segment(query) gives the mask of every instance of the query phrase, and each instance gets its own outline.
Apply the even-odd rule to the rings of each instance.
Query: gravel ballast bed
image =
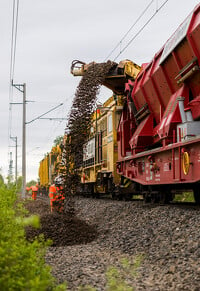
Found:
[[[143,259],[135,277],[128,272],[126,278],[129,285],[134,287],[134,290],[200,290],[200,234],[199,230],[200,208],[195,206],[173,205],[146,205],[140,201],[125,202],[102,199],[97,200],[93,199],[76,197],[74,203],[75,217],[70,216],[68,212],[64,215],[50,214],[48,202],[44,200],[30,201],[26,207],[33,213],[39,213],[41,217],[42,229],[46,237],[54,238],[54,246],[49,248],[46,257],[46,262],[52,266],[52,272],[59,282],[67,281],[69,290],[77,290],[80,285],[90,285],[99,290],[105,290],[106,280],[105,273],[108,267],[114,266],[120,270],[124,269],[120,261],[124,258],[129,258],[130,262],[134,262],[134,258],[142,254]],[[28,229],[28,238],[36,234],[35,230]]]

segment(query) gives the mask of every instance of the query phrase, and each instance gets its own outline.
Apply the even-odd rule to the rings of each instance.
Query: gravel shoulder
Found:
[[[196,206],[172,205],[164,206],[147,205],[137,201],[125,202],[102,199],[98,200],[86,198],[76,197],[73,202],[73,215],[68,211],[64,215],[50,214],[48,200],[40,200],[28,202],[27,207],[31,213],[37,213],[41,216],[42,229],[39,231],[44,233],[46,238],[51,238],[54,242],[46,254],[46,262],[52,266],[52,272],[59,282],[67,281],[69,290],[78,290],[78,286],[90,285],[98,290],[106,290],[106,271],[110,266],[114,266],[122,273],[128,284],[136,290],[200,290],[200,234],[199,230],[200,208]],[[137,276],[131,272],[135,261],[141,254],[143,259],[137,271]],[[38,234],[36,230],[29,229],[27,233],[28,239]],[[126,257],[130,263],[129,268],[125,268],[122,262]]]

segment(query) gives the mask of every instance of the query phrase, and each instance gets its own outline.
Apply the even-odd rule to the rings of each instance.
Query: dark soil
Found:
[[[26,207],[31,214],[38,214],[40,217],[41,229],[36,229],[32,227],[27,227],[26,232],[27,239],[31,240],[35,237],[41,234],[44,234],[45,239],[52,239],[52,246],[63,246],[79,244],[86,244],[97,238],[97,232],[95,227],[87,224],[86,222],[79,219],[73,216],[69,213],[60,214],[58,213],[51,213],[48,203],[48,200],[37,200],[35,201],[30,201],[26,203]]]

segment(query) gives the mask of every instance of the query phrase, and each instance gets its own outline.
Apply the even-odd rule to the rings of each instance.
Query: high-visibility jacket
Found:
[[[32,191],[32,199],[35,200],[36,200],[38,189],[38,187],[36,186],[31,186],[30,188]]]
[[[38,191],[38,187],[36,186],[31,186],[31,188],[33,192],[37,192]]]
[[[49,194],[50,202],[51,212],[55,211],[54,210],[58,212],[62,212],[63,210],[63,205],[65,197],[61,194],[62,188],[60,187],[56,187],[54,184],[49,187]]]
[[[53,206],[56,197],[57,191],[56,187],[54,184],[49,187],[49,192],[50,204],[51,212],[53,212],[54,208],[54,204]]]
[[[55,199],[56,193],[57,195],[57,190],[55,185],[54,184],[50,186],[49,189],[49,198],[51,199]]]

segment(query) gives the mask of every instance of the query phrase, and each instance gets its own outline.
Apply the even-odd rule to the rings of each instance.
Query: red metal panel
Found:
[[[149,102],[151,106],[151,109],[154,114],[154,117],[157,123],[161,122],[160,121],[160,116],[161,104],[157,94],[156,93],[155,87],[154,87],[151,79],[150,79],[145,83],[144,88],[145,92],[148,97]]]
[[[137,152],[143,150],[146,146],[147,145],[151,145],[153,141],[152,137],[153,133],[153,117],[152,115],[148,115],[140,124],[137,128],[135,132],[129,142],[132,149],[139,148],[137,151]]]
[[[133,100],[135,99],[137,103],[137,104],[139,107],[137,108],[138,110],[146,104],[146,101],[142,93],[141,88],[141,87],[143,83],[143,75],[145,72],[144,70],[143,73],[138,77],[137,82],[133,89],[132,95],[134,96]]]
[[[167,106],[170,97],[172,93],[172,89],[170,87],[171,84],[168,77],[166,78],[167,73],[164,69],[159,66],[159,58],[155,55],[154,62],[154,69],[150,71],[150,66],[149,66],[140,74],[139,79],[133,90],[133,94],[140,108],[147,102],[150,108],[152,108],[152,112],[156,118],[157,122],[160,120],[160,107],[161,105],[165,107]],[[145,88],[145,92],[147,92],[148,100],[145,100],[142,90],[142,87]],[[153,85],[148,82],[150,82],[150,78],[152,78],[155,86],[157,90],[157,92],[154,90]],[[155,102],[155,96],[159,96],[159,98],[157,97]],[[147,91],[151,88],[151,91]],[[145,77],[148,76],[148,78]]]
[[[170,96],[178,90],[183,84],[177,85],[177,81],[176,77],[181,69],[183,69],[195,56],[194,51],[200,53],[200,41],[199,43],[200,35],[200,13],[198,13],[200,9],[200,4],[195,10],[192,20],[190,15],[177,30],[162,49],[154,57],[151,63],[148,64],[145,68],[139,75],[134,87],[132,95],[137,102],[138,108],[139,110],[147,102],[158,123],[160,112],[160,108],[164,106],[163,110],[165,109],[170,99]],[[190,35],[191,40],[188,44],[188,36],[186,40],[186,33],[184,36],[184,31],[189,25],[191,20],[193,24],[189,29],[187,35]],[[170,53],[170,46],[173,46],[173,41],[178,43],[180,35],[183,39],[182,41],[180,37],[180,42]],[[167,51],[165,47],[169,48],[165,58],[160,65],[160,63],[164,50]],[[151,83],[150,79],[153,79],[153,84],[149,84]],[[191,88],[196,92],[197,92],[196,88]],[[144,91],[147,94],[144,97]],[[157,97],[155,102],[155,96]]]
[[[187,36],[188,42],[189,42],[194,53],[198,58],[199,61],[200,59],[200,45],[199,41],[200,37],[200,5],[198,5],[195,9],[190,26],[188,30]]]
[[[200,143],[200,139],[195,139],[183,143],[179,143],[175,144],[170,147],[153,150],[143,153],[136,154],[135,156],[125,160],[121,164],[121,170],[117,172],[120,172],[124,176],[138,183],[145,185],[151,185],[187,183],[194,183],[200,181],[200,149],[199,145]],[[189,171],[187,175],[184,174],[183,167],[183,154],[186,150],[189,153],[190,161]],[[141,164],[144,164],[145,170],[141,172]],[[174,163],[174,170],[173,167],[173,161]]]
[[[165,109],[169,101],[171,95],[171,91],[169,87],[164,74],[163,71],[159,65],[158,67],[159,59],[160,58],[157,58],[154,71],[152,73],[152,78],[154,81],[160,97],[162,101],[164,108]]]
[[[192,19],[192,22],[188,31],[187,38],[192,51],[194,52],[194,54],[198,59],[198,64],[200,65],[200,21],[200,4],[196,9]],[[200,74],[196,74],[193,78],[189,80],[189,85],[191,89],[193,96],[195,97],[199,95],[200,95],[200,85],[199,87],[200,81]]]
[[[177,47],[175,51],[180,61],[182,67],[179,69],[181,69],[187,65],[195,56],[195,55],[190,46],[187,40],[188,39],[184,39],[181,44],[181,45]]]
[[[197,96],[194,101],[193,99],[189,104],[190,108],[191,108],[192,114],[194,119],[198,119],[200,116],[200,96]]]
[[[167,76],[168,84],[171,90],[172,94],[178,89],[177,80],[175,79],[178,74],[180,70],[178,67],[176,62],[173,56],[174,55],[170,55],[167,60],[162,66],[162,68],[166,76]],[[165,95],[165,92],[162,93]]]

